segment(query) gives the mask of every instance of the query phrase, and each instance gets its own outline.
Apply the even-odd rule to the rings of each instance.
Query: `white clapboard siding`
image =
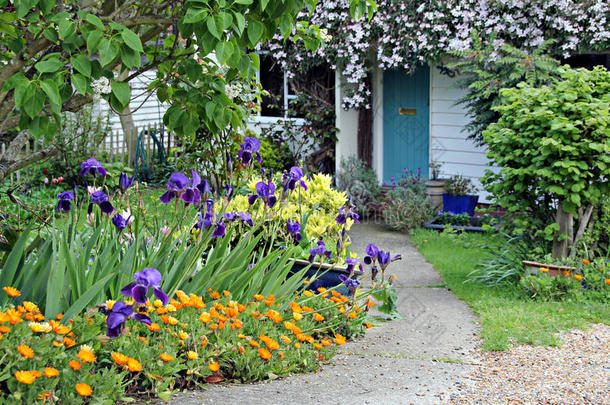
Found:
[[[472,141],[467,139],[467,134],[463,130],[469,120],[463,108],[455,103],[464,95],[464,90],[460,89],[455,86],[457,78],[451,78],[446,75],[442,75],[437,67],[431,66],[430,125],[430,159],[441,164],[440,174],[443,178],[458,174],[471,178],[479,191],[480,201],[489,202],[489,195],[483,189],[479,181],[487,169],[498,170],[489,166],[485,153],[485,148],[477,147]]]

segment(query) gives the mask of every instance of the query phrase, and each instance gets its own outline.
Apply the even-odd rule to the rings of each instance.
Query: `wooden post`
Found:
[[[574,234],[573,235],[574,219],[573,215],[564,211],[560,202],[556,215],[556,222],[559,226],[559,230],[555,233],[552,248],[552,254],[553,258],[559,258],[568,256],[569,251],[572,245]]]

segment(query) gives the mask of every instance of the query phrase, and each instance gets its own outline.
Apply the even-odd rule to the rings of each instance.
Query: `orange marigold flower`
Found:
[[[285,320],[284,325],[285,329],[292,331],[294,327],[294,324],[290,322],[286,321]]]
[[[238,346],[238,350],[240,354],[244,354],[246,351],[244,347],[240,345]]]
[[[22,356],[27,358],[31,358],[34,357],[34,352],[29,346],[25,345],[21,345],[17,346],[17,349]]]
[[[259,354],[261,358],[265,360],[269,360],[271,357],[271,353],[267,350],[263,348],[259,348],[258,351]]]
[[[340,293],[334,290],[331,291],[332,296],[337,297],[341,295]]]
[[[146,337],[138,336],[137,338],[138,340],[144,342],[142,343],[147,344],[149,343],[148,339],[144,338]]]
[[[290,303],[290,305],[292,312],[297,313],[301,313],[302,311],[301,306],[297,303],[293,301],[293,302]]]
[[[29,312],[40,312],[40,311],[37,305],[29,301],[24,301],[22,304],[26,311]]]
[[[351,319],[353,319],[357,317],[357,313],[352,311],[352,312],[349,313],[348,317]]]
[[[208,336],[203,336],[202,339],[201,344],[204,349],[206,345],[207,345],[209,341],[207,337]]]
[[[116,352],[112,352],[111,356],[117,365],[121,365],[126,364],[128,363],[129,357],[123,354]]]
[[[17,289],[13,287],[7,286],[8,287],[3,287],[3,289],[9,297],[17,297],[21,295],[21,292]]]
[[[10,332],[11,328],[7,326],[3,326],[5,325],[1,326],[0,327],[0,333],[4,333],[5,334]]]
[[[262,341],[263,341],[269,350],[275,350],[279,348],[279,344],[273,339],[267,336],[262,335],[258,338]]]
[[[302,308],[303,312],[310,313],[314,311],[314,309],[307,306],[302,306]]]
[[[606,284],[610,285],[610,277],[609,279],[605,279]]]
[[[256,301],[260,301],[264,299],[264,296],[259,294],[255,294],[257,295],[254,295],[254,297]]]
[[[252,317],[257,318],[255,319],[260,319],[262,316],[263,315],[259,312],[257,311],[255,312],[251,312]]]
[[[54,320],[50,320],[50,324],[54,332],[58,334],[68,334],[71,330],[71,328],[67,326],[62,324],[58,321]]]
[[[301,313],[293,312],[293,317],[295,320],[296,321],[300,321],[303,317],[303,315]]]
[[[298,349],[301,347],[301,343],[300,342],[296,342],[294,345],[295,348]]]
[[[272,294],[266,299],[262,301],[268,306],[272,306],[275,302],[275,298],[273,294]]]
[[[210,294],[211,298],[215,300],[220,298],[220,294],[216,291],[214,291],[210,292]]]
[[[231,294],[229,291],[225,290],[223,290],[223,295],[226,297],[230,296]]]
[[[188,339],[189,335],[185,332],[184,331],[180,331],[179,334],[180,339],[184,340]]]
[[[80,351],[76,355],[79,359],[85,363],[90,363],[95,362],[96,358],[96,357],[91,347],[86,345],[83,345]]]
[[[212,318],[210,314],[211,313],[206,312],[202,312],[199,318],[200,321],[206,323],[207,323],[211,322]]]
[[[371,325],[368,321],[366,322],[365,323],[366,328],[370,329],[371,328],[373,327],[372,323]]]
[[[187,356],[190,360],[194,360],[199,358],[198,353],[194,351],[189,351],[187,352]]]
[[[582,260],[583,264],[587,264],[586,265],[591,263],[590,260],[586,259],[584,259]]]
[[[79,370],[82,366],[83,365],[79,362],[75,360],[72,360],[68,362],[68,364],[74,371]]]
[[[15,374],[16,379],[21,383],[26,384],[28,385],[33,383],[36,379],[37,378],[33,372],[29,371],[19,371],[15,372]]]
[[[166,353],[162,353],[161,355],[160,353],[160,358],[165,362],[173,361],[175,358],[172,356]]]
[[[276,311],[274,310],[269,310],[264,314],[275,323],[277,324],[283,320],[282,316]]]
[[[13,308],[10,308],[6,310],[5,315],[12,326],[18,323],[23,321],[19,312]]]
[[[571,275],[570,271],[564,271],[564,277],[570,277]]]
[[[208,364],[209,370],[213,372],[217,372],[220,368],[220,366],[218,362],[211,362]]]
[[[76,344],[75,340],[72,339],[64,336],[63,343],[66,347],[71,347],[75,345]]]
[[[321,339],[320,341],[323,346],[329,346],[333,343],[330,340],[326,339]]]
[[[325,319],[324,316],[318,313],[314,313],[313,316],[314,320],[317,321],[323,321]]]
[[[284,344],[290,344],[291,340],[290,338],[284,335],[282,335],[281,338]]]
[[[75,386],[77,393],[81,396],[89,396],[92,394],[92,390],[91,386],[85,383],[77,383]]]
[[[150,325],[146,325],[149,330],[154,332],[155,331],[159,331],[160,329],[160,325],[156,323],[151,323]]]
[[[55,377],[59,375],[59,371],[55,368],[51,367],[45,367],[44,371],[44,375],[49,378],[51,378]]]
[[[321,344],[317,343],[313,343],[314,348],[318,350],[322,349],[323,346]]]
[[[312,292],[308,290],[305,290],[303,293],[305,296],[310,297],[314,296],[315,294]]]
[[[550,270],[549,269],[544,267],[540,267],[539,270],[544,273],[546,273]]]
[[[52,394],[47,392],[43,392],[45,393],[38,394],[38,399],[42,401],[44,402],[42,403],[46,403],[46,399],[52,396]]]
[[[136,359],[132,358],[128,358],[127,366],[130,372],[138,372],[142,370],[142,364]]]
[[[42,377],[43,373],[39,372],[41,371],[36,370],[32,370],[31,373],[37,378]]]
[[[342,345],[346,343],[346,338],[343,336],[339,334],[335,334],[335,337],[334,342],[338,345]]]
[[[281,360],[285,360],[284,359],[285,355],[284,357],[284,352],[279,352],[280,358]]]
[[[233,323],[231,325],[231,329],[243,329],[243,322],[239,319],[234,319]]]
[[[366,306],[369,308],[374,307],[372,306],[377,305],[370,299],[368,300],[367,301]]]
[[[258,347],[260,346],[259,343],[253,340],[250,340],[249,342],[250,346],[254,347]]]
[[[583,279],[583,276],[578,274],[575,274],[574,277],[575,279],[580,281],[581,280]]]

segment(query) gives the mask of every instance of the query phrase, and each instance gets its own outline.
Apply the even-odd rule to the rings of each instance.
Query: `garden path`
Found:
[[[268,405],[281,404],[420,404],[445,402],[466,383],[465,375],[473,371],[478,340],[477,319],[468,307],[442,286],[441,277],[410,243],[406,235],[388,230],[383,225],[361,224],[351,228],[352,249],[363,256],[366,244],[374,243],[382,249],[402,256],[402,260],[391,264],[387,271],[397,274],[398,307],[404,319],[383,323],[367,331],[366,335],[341,347],[331,364],[324,366],[318,373],[299,375],[258,384],[230,385],[210,385],[206,391],[191,391],[175,395],[169,403],[179,405],[211,404],[219,402],[230,404],[264,403]]]

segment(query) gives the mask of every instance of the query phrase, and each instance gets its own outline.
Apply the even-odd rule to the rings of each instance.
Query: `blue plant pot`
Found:
[[[351,296],[352,292],[344,285],[342,280],[338,277],[341,275],[349,277],[349,273],[345,267],[333,267],[327,264],[322,264],[322,265],[314,263],[310,265],[308,261],[297,259],[291,260],[294,262],[290,273],[293,274],[309,266],[310,266],[305,272],[304,279],[316,278],[304,287],[308,290],[317,291],[318,288],[322,287],[327,289],[332,288],[341,284],[341,286],[335,290],[346,296]],[[354,270],[354,274],[358,277],[364,274],[358,270]]]
[[[474,216],[474,211],[478,202],[479,196],[468,195],[458,196],[445,193],[443,195],[443,210],[446,212],[451,212],[455,214],[461,214],[466,213],[471,216]]]

